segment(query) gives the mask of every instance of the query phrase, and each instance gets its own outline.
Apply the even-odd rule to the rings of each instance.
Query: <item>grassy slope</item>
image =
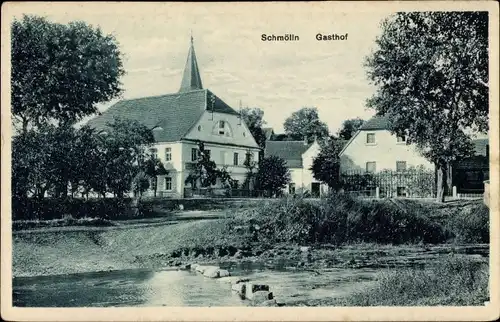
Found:
[[[481,305],[489,299],[488,290],[489,272],[487,263],[473,261],[466,258],[454,256],[448,256],[423,269],[399,269],[382,273],[377,280],[375,287],[364,292],[355,294],[343,300],[339,304],[354,306],[413,306],[456,305],[460,306]]]
[[[161,226],[114,230],[97,231],[64,232],[14,234],[13,239],[13,273],[18,276],[25,275],[59,274],[136,267],[141,263],[134,263],[136,255],[148,256],[157,253],[170,253],[175,250],[184,247],[193,247],[199,245],[210,245],[216,240],[218,244],[230,244],[239,245],[240,241],[237,235],[226,234],[225,225],[217,221],[198,221]]]
[[[58,274],[138,267],[153,264],[136,260],[137,256],[144,258],[151,257],[157,254],[170,254],[175,250],[186,248],[217,246],[233,246],[239,248],[248,242],[249,235],[232,229],[239,221],[221,220],[186,222],[170,225],[113,230],[68,232],[13,234],[13,272],[15,276]],[[423,204],[416,201],[404,201],[398,206],[405,207],[429,207],[425,212],[437,214],[441,221],[446,225],[445,217],[454,218],[468,218],[472,210],[479,205],[475,202],[462,203],[458,205],[449,205]],[[357,244],[354,249],[344,248],[355,259],[355,254],[361,246]],[[460,220],[457,226],[462,230],[468,226],[468,222]],[[445,214],[434,211],[437,208],[444,208]],[[470,235],[476,231],[467,230],[463,235]],[[274,242],[265,244],[265,239],[260,243],[274,246]],[[340,256],[339,261],[350,257]],[[375,248],[388,248],[392,246],[381,246]],[[369,259],[373,256],[366,254]],[[401,249],[396,247],[396,252]]]

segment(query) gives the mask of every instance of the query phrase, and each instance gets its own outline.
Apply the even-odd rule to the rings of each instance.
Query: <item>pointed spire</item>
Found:
[[[203,89],[200,75],[194,48],[192,32],[191,30],[190,46],[187,59],[179,92],[185,92],[194,90]]]

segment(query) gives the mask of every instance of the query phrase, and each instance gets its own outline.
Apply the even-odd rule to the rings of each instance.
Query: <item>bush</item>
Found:
[[[344,194],[332,194],[318,203],[310,202],[300,198],[288,199],[272,204],[268,204],[253,211],[250,215],[251,221],[259,225],[259,239],[270,242],[321,243],[333,243],[337,244],[359,242],[393,243],[393,244],[422,242],[427,243],[437,243],[445,241],[449,236],[442,226],[411,208],[403,208],[389,200],[365,201],[356,200]]]
[[[450,215],[445,226],[455,238],[455,242],[462,243],[489,243],[489,209],[482,202],[468,207],[463,207],[453,214]]]
[[[408,306],[431,305],[481,305],[489,299],[488,290],[489,275],[487,263],[475,261],[467,257],[449,256],[447,258],[423,269],[407,268],[384,272],[380,274],[374,287],[365,292],[357,293],[343,300],[342,304],[351,306]]]
[[[70,216],[76,219],[88,217],[110,219],[114,219],[127,214],[130,210],[130,199],[109,198],[84,200],[82,199],[59,199],[51,198],[35,199],[31,198],[27,199],[21,199],[13,198],[12,211],[12,216],[13,220],[44,220],[61,219],[67,216]]]

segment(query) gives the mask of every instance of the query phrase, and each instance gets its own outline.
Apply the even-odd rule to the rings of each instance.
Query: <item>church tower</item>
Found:
[[[187,59],[179,92],[186,92],[190,91],[203,89],[202,83],[195,53],[192,34],[191,36],[190,46]]]

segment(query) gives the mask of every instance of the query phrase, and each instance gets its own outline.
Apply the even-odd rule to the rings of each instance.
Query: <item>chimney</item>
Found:
[[[304,136],[303,141],[303,142],[305,146],[309,144],[308,143],[307,136]]]

